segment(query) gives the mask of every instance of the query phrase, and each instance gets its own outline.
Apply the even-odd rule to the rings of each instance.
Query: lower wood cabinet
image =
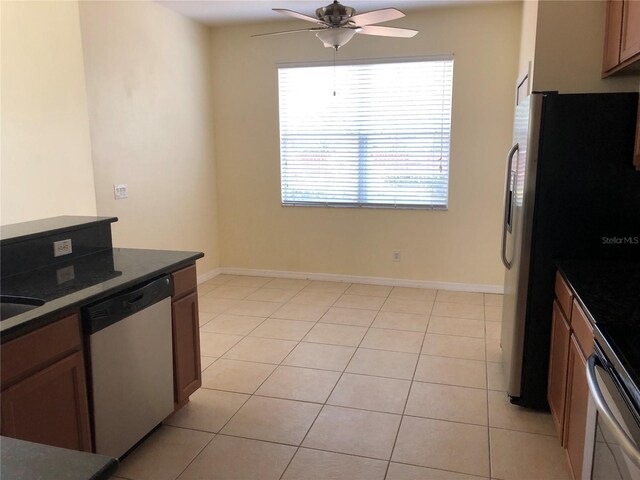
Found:
[[[5,436],[66,448],[91,452],[92,446],[79,315],[73,314],[2,345],[2,390],[0,394],[1,412],[0,433]]]
[[[76,352],[49,366],[3,391],[1,396],[2,418],[2,435],[54,446],[83,451],[91,451],[91,440],[84,368],[82,352]]]
[[[182,404],[194,392],[201,386],[201,370],[199,336],[199,326],[197,293],[193,292],[178,300],[174,301],[172,305],[173,325],[174,369],[174,388],[176,404]]]
[[[592,326],[564,279],[558,274],[556,284],[556,300],[553,304],[551,347],[547,397],[558,436],[565,450],[567,462],[574,480],[582,480],[583,460],[585,446],[589,392],[586,374],[586,357],[592,352],[594,339]]]
[[[187,402],[190,395],[202,385],[200,354],[199,320],[198,313],[197,281],[195,264],[173,274],[174,284],[174,295],[172,299],[172,312],[174,367],[174,393],[176,408],[177,409]]]
[[[571,333],[569,324],[558,302],[554,301],[553,305],[552,326],[552,332],[550,354],[550,361],[547,397],[555,427],[558,435],[564,445],[564,438],[563,434],[565,415],[565,405],[567,386],[567,377],[569,361],[569,353],[571,338]]]
[[[564,435],[564,444],[568,460],[574,479],[582,479],[583,460],[584,454],[589,390],[586,375],[586,360],[583,354],[575,336],[571,340],[569,356],[569,379],[567,395]]]

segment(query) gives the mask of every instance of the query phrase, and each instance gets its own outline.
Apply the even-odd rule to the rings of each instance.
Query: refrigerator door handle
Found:
[[[506,248],[507,232],[511,230],[513,206],[513,190],[515,178],[512,171],[513,159],[518,151],[519,147],[519,143],[515,143],[509,152],[507,158],[507,165],[505,186],[504,214],[502,231],[501,254],[502,262],[507,269],[511,269],[511,262],[507,259]]]

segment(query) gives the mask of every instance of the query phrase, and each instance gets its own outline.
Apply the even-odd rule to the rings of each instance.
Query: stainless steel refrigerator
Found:
[[[514,145],[508,155],[505,186],[504,219],[502,235],[502,260],[505,265],[505,288],[501,342],[508,393],[512,402],[526,407],[542,409],[548,408],[546,397],[552,308],[556,262],[561,259],[640,258],[640,244],[607,242],[609,238],[640,237],[640,173],[632,164],[639,93],[577,94],[559,94],[555,91],[521,96],[516,107],[514,126]]]

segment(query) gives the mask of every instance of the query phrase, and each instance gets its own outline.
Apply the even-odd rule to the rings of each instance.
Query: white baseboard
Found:
[[[503,285],[477,284],[470,284],[447,282],[425,281],[420,280],[400,279],[385,277],[359,276],[336,274],[303,272],[270,270],[227,267],[219,267],[198,277],[198,284],[215,277],[219,274],[244,275],[267,277],[332,281],[354,283],[360,283],[376,285],[423,288],[475,292],[501,294],[505,291]]]
[[[213,278],[222,273],[222,272],[220,268],[216,268],[214,269],[209,271],[197,277],[197,283],[199,284],[204,283],[204,282]]]

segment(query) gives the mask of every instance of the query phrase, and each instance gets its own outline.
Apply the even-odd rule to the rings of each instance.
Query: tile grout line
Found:
[[[375,457],[350,453],[346,453],[333,450],[323,449],[316,447],[305,446],[303,448],[319,452],[323,452],[365,459],[378,461],[387,463],[387,461],[378,457]],[[213,434],[215,437],[220,436],[240,439],[277,445],[296,448],[296,445],[287,443],[277,442],[270,440],[264,440],[232,434]],[[403,461],[397,461],[396,463],[422,468],[428,468],[436,470],[454,473],[461,475],[472,475],[470,474],[464,474],[458,471],[450,470],[434,467],[427,467]],[[208,433],[213,433],[200,430],[193,429],[185,427],[169,426],[169,427],[177,429]],[[135,480],[133,479],[126,479],[129,480]]]
[[[210,443],[219,435],[224,435],[220,433],[231,421],[244,406],[253,397],[255,393],[273,374],[281,364],[284,360],[291,352],[295,347],[293,347],[289,352],[283,359],[264,380],[260,384],[252,394],[248,395],[244,402],[242,404],[234,413],[217,432],[213,433],[213,437],[194,457],[189,463],[180,473],[176,478],[176,479],[180,477],[199,456]],[[245,338],[247,338],[247,334],[245,336],[224,353],[225,354],[238,343]],[[267,317],[260,325],[265,321],[271,317]],[[223,357],[223,353],[218,359]],[[217,360],[212,363],[216,363]],[[256,329],[259,325],[255,327]],[[300,342],[296,343],[299,344]]]
[[[248,402],[255,396],[257,391],[261,388],[264,383],[267,382],[280,366],[282,366],[282,363],[301,342],[302,344],[302,340],[298,340],[300,341],[296,341],[296,345],[289,350],[289,351],[282,359],[278,364],[268,364],[271,365],[276,365],[274,369],[272,371],[258,386],[254,391],[254,392],[250,394],[249,393],[247,398],[243,403],[225,423],[215,434],[216,436],[219,435],[226,435],[221,433],[224,428],[226,427],[242,408]],[[310,323],[314,323],[314,325],[318,323],[319,319],[326,313],[331,306],[328,306],[324,312],[318,319],[313,322],[308,322]],[[274,312],[264,319],[265,320],[259,324],[262,325],[267,320],[274,317],[271,316],[276,312],[274,310]],[[295,453],[294,454],[291,458],[289,462],[290,463],[293,458],[297,452],[300,447],[298,446]],[[239,340],[234,346],[238,343],[245,338],[247,338],[249,334],[245,335],[244,335],[243,339]],[[285,305],[289,303],[289,301],[283,303],[282,304],[278,309]],[[223,356],[231,349],[229,349],[222,355],[217,359],[224,357]],[[322,407],[321,407],[316,416],[316,419],[322,409]],[[301,289],[299,293],[305,289],[308,285]],[[253,362],[247,361],[245,362],[254,363],[262,363],[260,362]],[[254,328],[250,333],[260,326],[259,325]],[[250,440],[264,441],[266,440],[263,440],[252,439]],[[190,463],[189,466],[194,460],[195,462],[195,457]],[[307,433],[308,433],[311,427],[310,426],[307,432]],[[290,401],[296,401],[294,400],[286,399]],[[262,397],[265,398],[273,398],[271,397]],[[201,450],[196,457],[202,452]],[[251,337],[254,338],[261,338],[259,337]],[[217,360],[212,363],[212,364],[217,362]],[[304,436],[301,442],[304,441]],[[229,360],[233,360],[235,359],[226,359]],[[261,397],[262,396],[258,395],[256,396]],[[272,443],[277,443],[275,442],[269,442]],[[240,360],[235,360],[237,361],[242,361]],[[333,302],[337,301],[337,299]],[[242,438],[244,437],[240,437],[238,438]],[[287,468],[288,466],[289,464],[287,464]],[[351,285],[350,283],[349,286]],[[214,390],[216,389],[211,389]],[[236,392],[231,392],[234,393]],[[315,418],[314,421],[315,423]],[[306,433],[305,436],[306,438]],[[285,470],[286,472],[286,467]],[[284,470],[283,473],[284,475]]]
[[[217,433],[213,433],[213,435],[211,439],[200,449],[188,463],[180,472],[173,480],[177,480],[190,466],[200,455],[213,441],[217,436]],[[177,428],[179,427],[175,427],[173,428]]]
[[[327,404],[331,396],[340,382],[353,358],[364,340],[375,320],[375,315],[374,318],[351,355],[349,359],[333,387],[327,396],[313,421],[301,441],[294,454],[280,476],[279,480],[283,478],[290,465],[302,446],[305,440],[311,431],[317,420]],[[380,308],[376,310],[376,317],[380,310],[389,297],[390,294],[394,287],[391,287]],[[344,291],[348,290],[352,284]]]
[[[485,321],[485,340],[484,344],[485,348],[485,378],[486,386],[487,424],[487,439],[488,453],[489,475],[490,478],[493,478],[493,469],[491,453],[491,434],[490,432],[491,428],[490,424],[489,385],[488,363],[487,340],[487,336],[486,320]],[[483,313],[487,310],[483,308]],[[484,317],[486,319],[486,313]]]
[[[344,369],[340,373],[340,375],[329,393],[317,413],[306,432],[286,466],[279,477],[279,480],[282,480],[283,477],[296,456],[309,433],[323,410],[326,403],[337,386],[339,382],[344,374],[344,372],[348,366],[356,352],[358,347],[356,347],[350,357],[348,362],[346,362]],[[337,302],[340,297],[338,297],[328,309],[324,312],[323,317],[331,307]],[[350,284],[345,291],[349,289],[352,284]],[[302,341],[298,342],[302,344]],[[362,338],[360,342],[362,342]]]
[[[217,432],[213,433],[213,437],[194,457],[185,468],[180,473],[176,479],[183,474],[204,450],[222,431],[244,406],[254,395],[257,391],[273,374],[295,347],[293,347],[289,352],[283,359],[264,380],[260,384],[252,394],[248,395],[244,402],[242,404]],[[243,338],[237,342],[222,355],[218,359],[223,357],[227,352],[245,338],[247,338],[248,334],[243,336]],[[266,321],[270,316],[265,318],[263,322],[260,323],[260,325]],[[212,363],[216,363],[217,360]],[[300,342],[295,345],[297,346]],[[256,329],[259,325],[255,327]]]
[[[191,428],[168,425],[172,428],[177,428],[195,431],[205,432],[214,435],[205,446],[196,453],[194,457],[180,474],[181,476],[184,472],[202,452],[218,435],[241,438],[246,438],[249,440],[264,442],[269,443],[279,444],[279,442],[275,442],[267,440],[263,440],[246,437],[239,437],[235,435],[231,435],[225,434],[220,433],[237,413],[250,399],[254,396],[269,398],[280,398],[278,397],[266,397],[255,393],[273,374],[278,367],[283,366],[282,363],[295,348],[302,342],[303,344],[304,336],[303,339],[296,341],[296,346],[292,348],[289,352],[280,363],[276,364],[276,366],[269,376],[262,382],[252,394],[248,394],[246,399],[238,409],[229,419],[218,431],[218,433],[204,431]],[[355,348],[351,356],[344,369],[340,372],[340,376],[334,385],[330,393],[325,401],[322,405],[319,411],[311,425],[307,431],[300,444],[297,446],[296,451],[289,462],[287,469],[293,459],[301,447],[302,449],[302,444],[312,428],[319,415],[324,408],[327,404],[328,400],[344,375],[349,364],[352,360],[359,348],[367,349],[361,346],[363,341],[366,336],[373,327],[373,323],[376,321],[374,316],[374,320],[370,323],[365,332],[359,343]],[[386,478],[391,461],[391,457],[395,448],[395,444],[398,436],[400,427],[402,420],[405,416],[412,417],[411,415],[405,415],[406,408],[412,387],[415,380],[415,375],[425,341],[427,332],[426,330],[423,332],[418,332],[423,334],[422,343],[417,355],[416,363],[412,377],[410,381],[410,386],[404,406],[403,411],[400,422],[392,450],[390,456],[389,460],[387,462],[387,469],[385,473]],[[253,328],[246,334],[242,335],[243,338],[239,340],[223,353],[220,357],[216,358],[212,364],[216,362],[220,358],[233,348],[244,339],[249,337],[250,334],[256,329],[260,327],[267,319],[272,318],[271,316],[267,317],[262,317],[263,319],[260,323]],[[347,295],[344,290],[340,295],[334,302],[318,319],[313,322],[308,322],[316,324],[321,323],[320,320],[335,303],[344,295]],[[365,458],[369,458],[380,461],[385,461],[374,457],[367,457],[362,455],[358,455],[349,453],[339,452],[334,452],[334,453],[342,455]],[[391,378],[395,379],[395,377],[379,377],[375,375],[362,374],[358,373],[353,373],[353,375],[368,376],[376,377],[381,378]],[[388,351],[402,353],[412,353],[410,352],[399,352],[396,350],[388,350],[372,348],[368,350],[373,350]],[[353,407],[342,407],[357,410],[361,410],[375,412],[379,411],[374,410],[370,410]],[[311,447],[304,447],[312,450],[325,451],[332,452],[329,450],[325,450],[317,448]],[[389,294],[385,298],[385,303],[390,297],[390,295],[393,290],[393,286]],[[376,318],[381,311],[382,306],[376,310]],[[221,314],[226,312],[224,310],[223,312],[217,313],[215,317],[210,320],[211,321]],[[435,303],[435,298],[433,303],[432,302],[430,307],[432,311]],[[308,368],[313,370],[313,368],[307,367],[298,367],[292,366],[292,368]],[[485,363],[486,361],[486,340],[485,342]],[[257,291],[266,286],[264,285],[254,291]],[[413,464],[402,462],[397,463],[403,463],[407,465],[411,465]],[[428,318],[427,326],[431,315],[429,313]],[[241,360],[230,359],[228,360],[241,361],[245,360]],[[222,391],[224,390],[209,389],[209,390]],[[286,472],[286,468],[284,469],[282,476]],[[288,301],[282,304],[281,306],[286,305]],[[315,342],[304,342],[305,343],[317,343]],[[330,343],[326,345],[336,345],[331,343]],[[438,469],[444,471],[448,471],[450,470]],[[301,289],[301,290],[305,290],[306,286]],[[391,413],[389,412],[379,412],[380,413]],[[353,284],[349,284],[348,289]],[[257,338],[266,338],[264,337],[254,337]],[[303,402],[305,401],[299,400],[295,400],[298,401]],[[344,307],[347,308],[355,308],[353,307]],[[252,362],[255,363],[263,363],[261,362]],[[463,422],[454,422],[457,423],[465,423]],[[317,403],[315,402],[307,402],[310,403]],[[387,329],[390,330],[396,330],[394,329]],[[292,400],[290,399],[283,399],[286,400]],[[284,445],[290,445],[288,444],[281,444]],[[222,284],[218,286],[226,285]],[[414,465],[418,467],[420,465]],[[209,332],[212,333],[217,333],[215,332]],[[236,392],[230,392],[233,393],[238,393]],[[311,285],[309,283],[307,286]],[[232,281],[233,279],[228,280]],[[201,326],[198,328],[202,328]],[[424,418],[420,417],[417,418]],[[426,418],[430,417],[423,417]]]
[[[340,375],[326,399],[314,419],[290,460],[281,477],[283,476],[297,453],[302,446],[302,444],[310,432],[323,409],[326,405],[333,406],[327,403],[346,371],[353,358],[359,349],[382,351],[388,351],[400,353],[407,353],[411,354],[413,352],[399,352],[396,350],[390,350],[360,347],[370,330],[378,327],[373,327],[375,320],[381,312],[384,304],[389,299],[395,287],[391,287],[391,289],[384,299],[383,303],[378,309],[374,310],[376,313],[374,318],[366,329],[363,336],[351,355],[344,368],[340,371]],[[220,433],[242,408],[253,396],[268,398],[278,398],[255,394],[262,386],[282,364],[282,363],[299,344],[304,343],[322,344],[331,345],[336,345],[333,343],[324,343],[304,341],[308,332],[301,340],[297,340],[295,345],[283,359],[278,364],[268,363],[275,366],[274,370],[260,384],[253,393],[249,394],[243,393],[247,397],[240,407],[236,411],[218,431],[217,433],[207,432],[208,433],[213,433],[213,437],[194,457],[180,474],[181,475],[202,452],[215,438],[218,435],[242,438],[246,438],[250,440],[279,444],[279,442],[242,437]],[[413,417],[410,415],[406,415],[405,412],[411,390],[415,381],[415,376],[426,338],[427,330],[423,332],[417,332],[410,330],[402,330],[390,328],[382,328],[383,330],[404,331],[419,333],[423,334],[421,345],[417,355],[416,363],[411,380],[409,391],[408,391],[400,421],[389,459],[387,462],[387,469],[385,473],[386,478],[391,461],[391,458],[394,450],[402,421],[404,416]],[[317,293],[339,293],[338,297],[331,305],[327,306],[324,312],[314,321],[307,322],[316,325],[320,323],[332,324],[328,322],[319,322],[341,297],[348,294],[345,292],[354,284],[350,283],[342,292],[324,292],[320,289]],[[215,363],[245,338],[249,338],[250,334],[266,322],[266,320],[273,318],[278,319],[272,316],[275,312],[266,317],[262,317],[263,319],[259,324],[254,327],[239,340],[235,343],[214,361],[211,365]],[[333,453],[350,456],[375,459],[376,460],[381,460],[377,458],[341,452],[333,452]],[[370,410],[354,407],[342,407],[338,405],[337,407],[366,411],[389,414],[391,412],[381,412],[374,410]],[[223,311],[215,313],[216,316],[198,328],[203,327],[210,322],[234,306],[229,306]],[[354,375],[365,376],[369,376],[377,378],[388,378],[397,379],[394,377],[387,377],[357,373],[353,373]],[[436,299],[430,304],[430,312],[427,316],[427,328]],[[267,288],[268,282],[259,287],[248,295],[249,296],[263,288]],[[227,285],[235,278],[230,278],[228,282],[218,285],[208,292],[208,293],[223,285]],[[308,288],[312,284],[309,282],[303,288],[297,291],[296,295]],[[273,303],[282,303],[278,309],[288,304],[293,297],[287,301],[283,302],[270,302]],[[292,368],[304,368],[313,370],[315,369],[325,371],[324,369],[319,369],[308,367],[289,366]],[[206,432],[199,430],[176,426],[169,426],[173,428],[182,428],[188,430]],[[314,450],[331,452],[332,451],[311,447],[304,447]],[[264,363],[246,360],[226,359],[236,361],[243,361],[251,363]],[[360,296],[373,297],[381,298],[381,296],[353,294]],[[300,400],[284,399],[282,400],[296,401],[319,404],[316,402],[307,402]],[[358,310],[373,310],[354,307],[340,307],[343,308],[354,308]],[[485,365],[486,363],[486,332],[485,334]],[[225,390],[210,389],[204,386],[203,388],[216,391],[223,391]],[[241,301],[246,300],[246,297],[241,299],[230,299]],[[444,335],[457,336],[448,334],[436,334],[433,335]],[[291,341],[288,339],[280,339],[274,338],[274,340],[286,340]],[[270,338],[268,337],[250,337],[253,338]],[[297,305],[310,305],[308,304],[294,304]],[[445,358],[458,358],[456,357],[442,357]],[[337,323],[333,325],[345,325]],[[430,418],[428,417],[418,417],[416,418]],[[438,470],[448,471],[449,470],[439,469]],[[283,320],[293,320],[291,319],[280,319]],[[463,422],[453,422],[456,423],[465,423]],[[413,464],[406,463],[408,466]],[[314,289],[308,291],[314,292]],[[290,444],[281,444],[285,446]],[[397,462],[401,464],[406,462]],[[207,332],[210,333],[218,333],[216,332]],[[331,371],[335,372],[335,370],[326,370]],[[363,325],[355,325],[360,327]],[[405,312],[397,312],[400,313],[407,313]],[[449,317],[452,318],[459,318],[457,317]],[[474,338],[472,337],[464,337],[467,338]],[[237,392],[229,392],[232,393],[239,393]],[[209,365],[205,370],[211,366]],[[487,374],[485,369],[485,374]]]
[[[398,426],[387,464],[387,468],[385,472],[384,479],[386,479],[388,475],[391,463],[396,446],[402,424],[405,417],[406,408],[412,391],[418,366],[422,353],[422,348],[423,348],[431,318],[431,314],[437,297],[437,292],[433,303],[431,304],[431,308],[428,314],[428,319],[419,353],[416,362],[407,394]]]

